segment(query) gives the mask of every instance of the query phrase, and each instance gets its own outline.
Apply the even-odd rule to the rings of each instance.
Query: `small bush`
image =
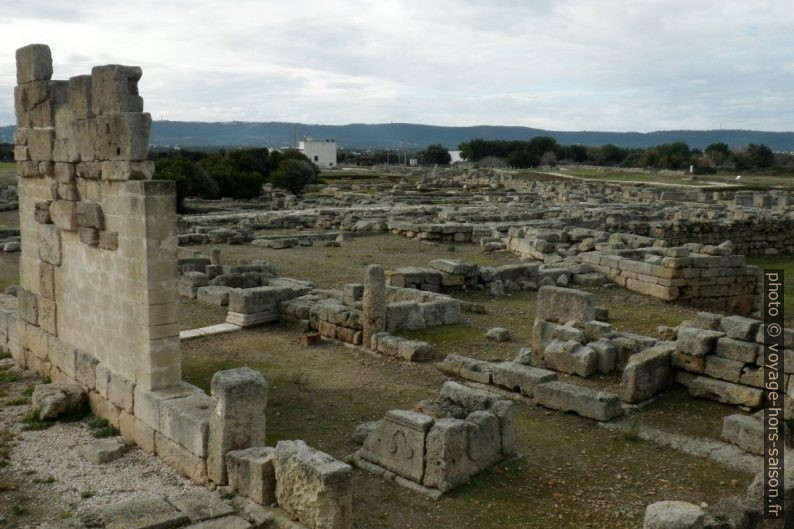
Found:
[[[35,431],[42,430],[46,429],[50,427],[54,424],[53,422],[45,421],[40,420],[35,412],[32,411],[23,417],[22,421],[23,425],[22,429],[26,431]]]

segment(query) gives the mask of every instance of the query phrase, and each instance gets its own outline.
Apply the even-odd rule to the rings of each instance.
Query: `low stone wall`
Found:
[[[393,234],[403,236],[410,238],[417,238],[421,240],[455,242],[472,242],[473,225],[468,224],[457,224],[453,223],[433,224],[420,224],[408,222],[389,222],[387,226],[388,230]]]
[[[676,349],[672,356],[672,364],[677,382],[688,387],[691,394],[730,404],[758,408],[764,405],[763,376],[763,325],[760,321],[737,316],[723,316],[711,313],[699,313],[695,320],[682,323],[677,330]],[[794,368],[794,330],[785,329],[784,372],[784,387],[787,391],[784,401],[787,418],[794,418],[792,406],[790,379]]]
[[[731,254],[731,248],[695,246],[691,250],[689,246],[669,248],[641,248],[634,250],[597,251],[580,254],[579,258],[620,286],[647,295],[667,301],[681,301],[696,307],[740,314],[748,314],[758,309],[758,268],[745,265],[745,256]]]

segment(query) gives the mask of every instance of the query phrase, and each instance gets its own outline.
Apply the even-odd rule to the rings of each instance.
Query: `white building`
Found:
[[[335,140],[315,141],[307,140],[299,141],[299,150],[321,169],[334,168],[337,166],[337,148]]]

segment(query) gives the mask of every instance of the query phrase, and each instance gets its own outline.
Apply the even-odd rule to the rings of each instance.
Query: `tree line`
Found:
[[[560,145],[553,137],[539,136],[526,141],[489,140],[477,139],[459,144],[461,156],[465,160],[478,163],[490,158],[499,159],[509,166],[519,168],[529,168],[541,165],[556,165],[559,161],[606,166],[682,170],[688,170],[691,165],[697,174],[713,173],[719,169],[734,170],[767,169],[775,167],[786,168],[794,167],[794,159],[790,154],[775,153],[766,145],[751,144],[742,149],[731,149],[726,143],[714,143],[702,150],[689,147],[685,142],[676,142],[645,148],[624,148],[611,144],[595,147],[579,145]]]
[[[299,194],[305,185],[319,182],[319,168],[302,153],[296,150],[272,151],[265,148],[246,148],[248,149],[222,150],[214,153],[195,150],[173,149],[150,152],[149,158],[155,161],[155,179],[172,180],[176,182],[178,209],[183,210],[185,197],[196,197],[208,199],[226,198],[248,199],[260,196],[263,184],[270,182],[274,186]]]

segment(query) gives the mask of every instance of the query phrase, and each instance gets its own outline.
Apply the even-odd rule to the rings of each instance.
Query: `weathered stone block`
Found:
[[[740,340],[753,341],[758,330],[761,322],[756,320],[739,316],[728,316],[721,319],[721,330],[730,338]]]
[[[276,481],[276,496],[278,504],[294,518],[311,529],[350,529],[352,525],[352,489],[351,482],[352,470],[350,466],[341,462],[326,454],[308,446],[302,441],[281,441],[277,444],[274,454],[274,462]]]
[[[89,75],[82,75],[71,77],[68,82],[68,101],[75,120],[84,120],[94,116],[92,105],[92,77]]]
[[[757,351],[757,346],[754,341],[751,342],[743,341],[727,337],[722,337],[717,341],[717,345],[715,351],[716,355],[724,358],[750,364],[755,363]]]
[[[549,286],[540,287],[538,298],[538,306],[536,314],[537,319],[555,322],[562,324],[572,321],[588,322],[595,319],[595,306],[592,294],[578,290]]]
[[[207,464],[206,459],[197,456],[177,443],[164,436],[160,433],[155,431],[155,446],[156,452],[166,463],[175,468],[184,475],[197,482],[202,484],[207,482]]]
[[[99,242],[99,230],[92,228],[86,228],[82,227],[78,229],[78,234],[80,242],[87,245],[92,246],[97,246]]]
[[[585,417],[601,421],[607,421],[623,414],[623,409],[617,395],[604,392],[600,392],[590,388],[557,381],[553,381],[535,386],[535,398],[537,403],[545,407],[566,412],[571,411]]]
[[[719,339],[725,335],[721,332],[696,328],[687,327],[679,329],[677,341],[677,347],[679,351],[694,356],[704,356],[713,352]]]
[[[680,501],[661,501],[647,505],[643,525],[643,529],[692,529],[703,521],[705,514],[702,508],[696,505]]]
[[[91,80],[91,106],[94,114],[140,113],[143,109],[143,100],[138,94],[137,84],[143,74],[141,68],[136,66],[107,65],[103,66],[97,66],[92,69]]]
[[[102,208],[100,204],[91,202],[79,202],[76,206],[77,224],[83,228],[94,228],[98,230],[104,230],[105,225],[104,220],[104,216]]]
[[[100,249],[111,251],[115,251],[118,247],[118,232],[103,231],[99,231],[99,236],[98,245]]]
[[[55,130],[51,127],[37,127],[29,129],[28,136],[28,153],[31,160],[36,161],[53,161],[53,147],[55,136]]]
[[[270,505],[276,501],[276,485],[274,461],[274,447],[252,447],[246,449],[227,452],[226,459],[229,486],[241,495],[249,498],[261,505]]]
[[[368,460],[411,480],[421,482],[424,472],[425,450],[425,439],[428,432],[433,423],[433,419],[429,416],[411,411],[401,410],[391,410],[386,413],[384,420],[379,424],[378,428],[367,437],[360,452],[361,457]]]
[[[248,368],[236,368],[215,373],[212,379],[211,390],[213,407],[210,415],[207,465],[210,479],[219,484],[226,484],[225,454],[231,450],[248,448],[252,446],[264,445],[266,425],[265,420],[265,410],[268,393],[268,383],[260,373]]]
[[[38,323],[41,329],[54,336],[58,336],[57,323],[57,307],[56,302],[39,295],[37,300],[38,310]]]
[[[664,344],[657,345],[630,357],[627,365],[623,372],[620,388],[620,398],[625,402],[634,403],[646,400],[668,387],[672,381],[671,355],[675,349],[675,345],[672,341]]]
[[[51,205],[50,210],[53,223],[59,228],[66,231],[76,231],[78,227],[78,222],[75,202],[66,200],[55,200]]]
[[[95,152],[96,159],[103,161],[135,161],[146,160],[148,152],[148,143],[151,124],[151,117],[149,113],[131,112],[98,115],[95,119],[97,124],[97,134]],[[103,178],[110,179],[108,175],[103,170]]]
[[[16,74],[17,84],[22,84],[34,81],[43,81],[50,80],[53,73],[52,58],[50,49],[47,45],[41,44],[31,44],[18,49],[15,54],[17,71]]]
[[[167,437],[199,457],[206,457],[209,432],[209,418],[211,410],[212,400],[207,394],[197,392],[188,396],[164,400],[159,404],[160,418],[160,432]]]
[[[557,374],[551,371],[527,366],[511,362],[502,362],[504,363],[493,364],[493,383],[512,390],[517,390],[529,397],[533,397],[534,388],[539,384],[551,381],[557,379]]]
[[[706,398],[733,405],[743,405],[751,407],[760,407],[763,401],[763,391],[756,388],[751,388],[716,379],[705,377],[696,377],[689,386],[689,391],[693,396]]]
[[[19,288],[17,291],[17,295],[19,311],[19,317],[24,321],[34,325],[38,325],[38,299],[35,294],[23,288]]]
[[[738,383],[740,379],[744,363],[713,355],[706,356],[705,373],[711,377]]]
[[[39,223],[43,224],[47,224],[51,223],[50,208],[50,201],[44,201],[35,203],[34,210],[34,220]]]
[[[87,401],[85,393],[80,385],[66,384],[51,384],[39,384],[35,386],[31,399],[32,408],[40,420],[53,420],[62,417],[80,413],[85,409]]]

